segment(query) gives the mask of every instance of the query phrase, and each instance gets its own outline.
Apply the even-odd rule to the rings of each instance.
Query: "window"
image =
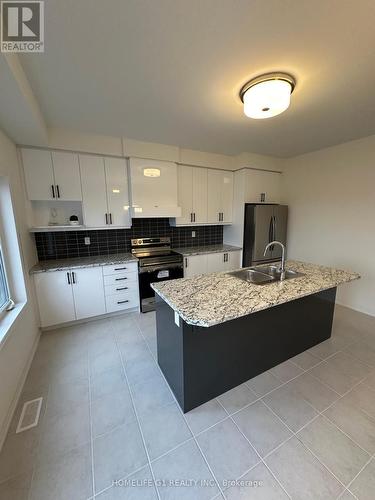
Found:
[[[8,285],[6,277],[3,258],[1,248],[0,246],[0,314],[9,306],[11,302],[10,299]]]

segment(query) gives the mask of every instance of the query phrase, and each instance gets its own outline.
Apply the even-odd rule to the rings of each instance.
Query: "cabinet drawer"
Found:
[[[121,293],[114,295],[106,296],[105,301],[106,299],[106,309],[107,313],[118,311],[131,308],[138,307],[139,305],[138,293],[133,291],[129,293]]]
[[[137,275],[136,271],[131,273],[120,273],[113,275],[104,275],[104,284],[105,286],[112,285],[116,285],[123,284],[125,287],[125,283],[136,283],[137,281]]]
[[[138,268],[138,266],[137,262],[131,262],[129,263],[119,264],[117,265],[103,266],[103,275],[105,276],[110,275],[121,274],[129,272],[137,272]]]
[[[119,294],[128,293],[137,293],[138,291],[137,283],[135,282],[129,282],[125,281],[124,283],[120,282],[117,283],[119,284],[113,285],[109,285],[105,286],[105,296],[115,295]]]

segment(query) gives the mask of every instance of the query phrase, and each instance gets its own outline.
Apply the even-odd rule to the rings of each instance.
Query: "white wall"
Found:
[[[0,131],[0,176],[7,178],[10,184],[11,194],[15,215],[16,227],[20,244],[23,273],[25,278],[26,290],[28,300],[26,305],[16,319],[6,337],[0,345],[0,448],[6,432],[9,421],[25,376],[28,365],[39,337],[38,320],[34,291],[28,275],[28,270],[37,261],[35,246],[27,229],[23,190],[15,145]]]
[[[286,160],[283,177],[283,201],[289,205],[288,244],[288,257],[325,265],[333,266],[359,272],[362,276],[361,280],[340,287],[337,298],[339,303],[368,314],[375,315],[375,136],[369,137]]]

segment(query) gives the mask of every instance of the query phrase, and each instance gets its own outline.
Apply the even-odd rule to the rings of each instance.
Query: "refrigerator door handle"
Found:
[[[273,220],[273,215],[272,217],[271,215],[269,224],[268,239],[269,239],[268,243],[269,243],[274,240],[273,235],[274,237],[273,232],[274,227]]]

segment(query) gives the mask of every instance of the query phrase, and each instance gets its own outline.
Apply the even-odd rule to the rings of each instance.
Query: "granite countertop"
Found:
[[[218,245],[211,245],[191,247],[173,248],[173,252],[174,251],[183,255],[184,256],[190,256],[194,255],[214,253],[227,252],[242,250],[243,248],[230,245],[222,244]]]
[[[177,312],[186,323],[197,326],[208,327],[244,316],[287,302],[334,287],[341,284],[360,278],[359,274],[332,268],[296,261],[287,261],[286,268],[301,272],[304,276],[279,282],[262,285],[252,284],[222,272],[156,283],[151,285],[155,291],[173,310]]]
[[[101,256],[84,257],[67,259],[51,260],[40,261],[30,269],[30,274],[57,271],[73,268],[82,268],[121,264],[133,262],[138,262],[138,259],[129,253],[119,253],[121,254],[116,254]]]

